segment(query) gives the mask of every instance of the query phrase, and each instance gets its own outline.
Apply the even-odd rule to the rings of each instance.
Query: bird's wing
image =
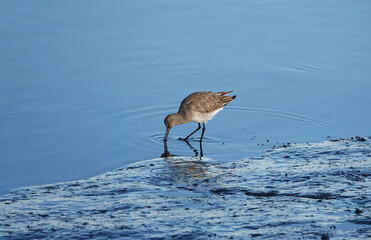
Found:
[[[186,114],[190,112],[191,111],[199,112],[200,113],[209,113],[217,110],[221,108],[223,108],[224,105],[219,96],[214,93],[210,92],[197,92],[190,95],[183,100],[181,104],[179,109],[179,113]]]

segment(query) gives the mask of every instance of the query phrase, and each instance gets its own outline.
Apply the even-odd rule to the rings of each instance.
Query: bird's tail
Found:
[[[223,105],[224,106],[225,106],[235,99],[236,97],[236,95],[232,96],[225,96],[228,94],[234,91],[232,90],[233,91],[217,92],[215,94],[219,95],[219,99],[222,101]]]
[[[219,92],[214,93],[221,96],[222,96],[226,95],[234,91],[235,90],[230,90],[232,91]]]

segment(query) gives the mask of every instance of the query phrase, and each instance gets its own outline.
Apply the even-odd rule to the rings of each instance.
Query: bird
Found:
[[[209,91],[203,91],[201,92],[195,92],[186,97],[181,103],[179,109],[177,113],[170,114],[164,119],[164,123],[166,127],[164,142],[167,142],[168,134],[169,136],[170,129],[178,125],[185,124],[191,122],[195,122],[199,124],[196,130],[195,130],[186,137],[182,139],[186,141],[191,136],[201,128],[201,122],[203,125],[202,132],[200,140],[201,143],[205,130],[205,123],[210,120],[228,104],[236,98],[236,94],[232,96],[226,95],[234,91],[215,92]]]

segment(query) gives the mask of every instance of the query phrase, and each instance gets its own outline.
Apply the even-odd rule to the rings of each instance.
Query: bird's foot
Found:
[[[178,140],[184,141],[188,141],[188,138],[183,138],[179,137]]]

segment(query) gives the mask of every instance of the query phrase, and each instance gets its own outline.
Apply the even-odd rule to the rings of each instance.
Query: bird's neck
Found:
[[[190,122],[185,116],[179,113],[174,113],[173,115],[172,113],[174,121],[175,125],[175,126],[183,124]]]

